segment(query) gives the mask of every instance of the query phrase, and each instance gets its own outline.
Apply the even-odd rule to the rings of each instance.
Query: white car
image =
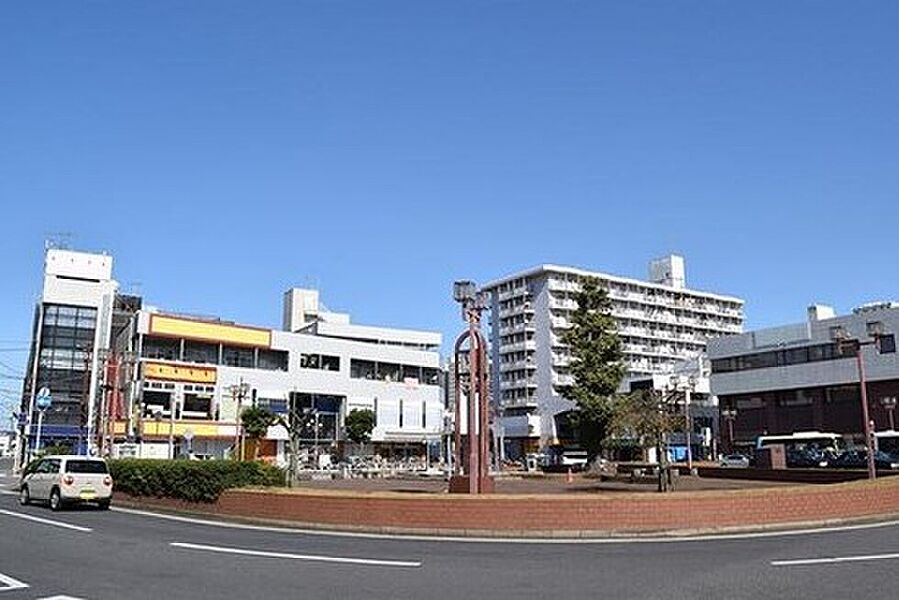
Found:
[[[720,462],[720,466],[726,468],[730,467],[737,468],[748,468],[750,463],[749,458],[739,454],[731,454],[723,457]]]
[[[57,511],[71,504],[88,502],[97,504],[101,509],[108,509],[111,501],[113,483],[105,460],[87,456],[62,455],[44,457],[30,464],[23,473],[19,488],[19,502],[24,505],[34,501],[47,501],[52,510]]]

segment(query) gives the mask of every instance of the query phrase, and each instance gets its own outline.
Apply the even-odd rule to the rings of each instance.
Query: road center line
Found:
[[[0,583],[4,587],[0,587],[0,592],[9,591],[20,589],[29,588],[28,584],[6,575],[0,573]]]
[[[899,553],[892,553],[890,554],[866,555],[839,557],[832,557],[808,559],[783,560],[775,561],[771,561],[771,566],[795,566],[825,564],[871,561],[880,560],[899,559]]]
[[[91,528],[71,524],[16,512],[3,509],[0,509],[0,514],[32,521],[40,523],[59,527],[86,533],[92,532]]]
[[[355,564],[373,566],[416,568],[423,564],[419,561],[397,561],[389,560],[312,555],[308,555],[255,550],[177,542],[171,542],[171,546],[179,548],[216,552],[220,553],[286,559],[348,564]]]

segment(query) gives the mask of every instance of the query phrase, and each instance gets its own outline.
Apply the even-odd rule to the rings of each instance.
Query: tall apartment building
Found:
[[[624,386],[629,387],[630,381],[654,374],[671,372],[679,361],[692,359],[704,354],[708,339],[721,335],[741,333],[743,325],[743,300],[735,297],[693,290],[686,288],[685,265],[683,257],[672,255],[651,262],[647,281],[554,265],[542,265],[490,282],[483,287],[492,297],[490,333],[493,369],[491,378],[492,396],[500,405],[507,457],[516,457],[553,443],[558,437],[557,416],[573,409],[575,404],[561,395],[561,388],[572,383],[569,348],[562,341],[562,333],[569,327],[572,313],[576,308],[575,295],[583,277],[597,277],[608,290],[622,343],[627,371]]]

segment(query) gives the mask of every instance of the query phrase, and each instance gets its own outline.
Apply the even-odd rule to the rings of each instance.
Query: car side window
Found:
[[[52,474],[58,473],[60,468],[60,460],[56,459],[51,459],[53,460],[48,460],[43,472],[45,473]]]
[[[45,461],[41,460],[31,462],[26,468],[24,475],[28,475],[36,473],[40,473]]]

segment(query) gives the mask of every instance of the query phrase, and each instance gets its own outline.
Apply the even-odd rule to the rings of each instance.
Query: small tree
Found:
[[[241,413],[241,423],[245,434],[253,443],[253,460],[258,459],[259,447],[259,441],[267,435],[269,427],[276,423],[276,417],[274,413],[266,408],[253,406],[244,409]],[[241,455],[240,459],[245,458]]]
[[[614,413],[617,392],[625,373],[620,340],[617,334],[617,325],[612,313],[612,304],[599,279],[592,277],[582,278],[580,291],[575,294],[576,308],[571,319],[572,326],[562,335],[562,341],[570,347],[572,372],[574,383],[563,391],[563,395],[577,403],[578,409],[574,416],[579,441],[592,458],[599,454],[608,435],[608,427]]]
[[[370,440],[372,432],[376,424],[376,416],[373,410],[367,409],[355,409],[351,411],[346,415],[345,424],[345,429],[347,437],[350,441],[358,445],[362,446]]]
[[[682,418],[671,412],[669,403],[664,395],[658,392],[649,390],[643,390],[619,397],[609,422],[608,434],[617,438],[634,440],[641,449],[656,447],[659,458],[659,468],[658,491],[667,493],[672,487],[667,455],[668,451],[667,442],[669,434],[680,429],[682,425]]]

